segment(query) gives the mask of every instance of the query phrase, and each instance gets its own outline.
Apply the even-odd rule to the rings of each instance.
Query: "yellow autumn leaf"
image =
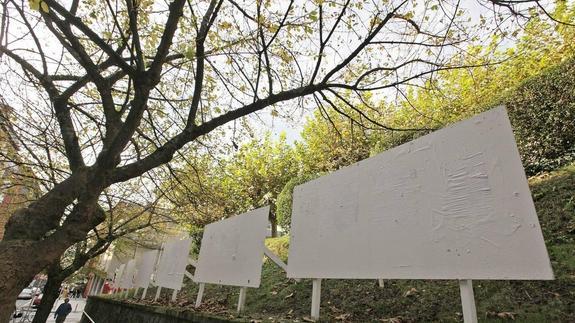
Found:
[[[29,3],[31,9],[34,10],[39,10],[39,6],[40,4],[38,0],[30,0]]]
[[[40,5],[42,9],[45,13],[48,13],[49,11],[49,7],[46,2],[42,1],[40,1]]]

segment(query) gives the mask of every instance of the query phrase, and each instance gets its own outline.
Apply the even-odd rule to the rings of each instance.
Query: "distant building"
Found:
[[[10,119],[12,112],[12,108],[0,101],[0,240],[4,235],[5,226],[9,218],[14,211],[25,206],[36,197],[39,190],[37,183],[35,182],[31,168],[23,162],[23,160],[19,154],[19,148]]]

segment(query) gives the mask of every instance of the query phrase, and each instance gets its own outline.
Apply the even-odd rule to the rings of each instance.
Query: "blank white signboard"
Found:
[[[120,287],[121,280],[123,276],[123,274],[125,270],[126,264],[121,264],[118,268],[115,275],[114,280],[115,287]]]
[[[193,281],[200,283],[209,283],[236,286],[251,287],[259,287],[264,254],[265,240],[267,233],[269,207],[264,207],[207,225],[204,230],[198,262]]]
[[[171,289],[179,290],[182,286],[184,274],[188,262],[191,240],[189,239],[179,239],[175,238],[166,242],[163,249],[155,278],[155,285]]]
[[[151,250],[141,253],[136,260],[136,268],[134,278],[134,286],[138,288],[147,288],[151,280],[151,276],[153,273],[158,254],[158,250]]]
[[[114,278],[114,275],[116,271],[121,264],[121,260],[119,258],[116,254],[113,254],[112,256],[107,259],[106,260],[105,269],[107,274],[107,278],[111,278],[110,279]]]
[[[528,185],[505,109],[499,107],[390,150],[297,187],[294,191],[288,270],[288,277],[296,278],[419,279],[553,279],[553,273]]]
[[[122,288],[132,288],[136,262],[135,259],[130,259],[125,266],[119,281],[119,287]]]

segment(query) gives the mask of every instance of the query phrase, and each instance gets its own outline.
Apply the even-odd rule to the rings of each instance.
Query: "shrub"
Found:
[[[537,76],[525,81],[500,102],[507,107],[525,169],[529,176],[540,172],[556,169],[575,160],[575,59],[571,59],[563,63],[549,69]]]
[[[276,215],[278,224],[283,228],[288,231],[290,230],[291,220],[293,193],[294,187],[301,184],[314,179],[320,176],[320,174],[304,174],[291,179],[286,184],[282,190],[279,194],[277,198],[276,207]]]

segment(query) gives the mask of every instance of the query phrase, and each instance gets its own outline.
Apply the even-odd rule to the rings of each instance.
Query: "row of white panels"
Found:
[[[540,280],[553,279],[553,274],[537,216],[506,111],[499,107],[304,184],[294,189],[289,256],[286,275],[291,278],[378,279],[521,279]],[[206,226],[194,277],[195,282],[248,287],[259,287],[269,207],[265,207]],[[171,240],[165,244],[155,275],[156,285],[180,290],[188,259],[190,240]],[[136,287],[146,287],[154,269],[151,250],[124,266]],[[128,287],[129,281],[120,279],[120,287]]]

